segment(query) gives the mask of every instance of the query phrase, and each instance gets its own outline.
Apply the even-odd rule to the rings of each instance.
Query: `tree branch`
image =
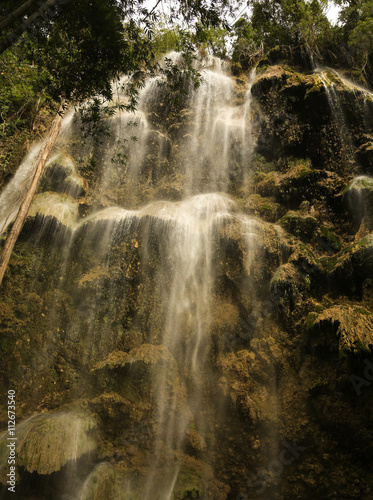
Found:
[[[157,2],[154,6],[141,21],[142,22],[144,22],[155,10],[159,4],[162,0],[157,0]]]

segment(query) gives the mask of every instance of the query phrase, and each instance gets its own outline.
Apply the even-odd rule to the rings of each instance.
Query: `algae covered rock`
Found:
[[[369,140],[357,148],[356,155],[358,160],[369,173],[373,173],[373,138],[372,136],[365,138]]]
[[[87,187],[86,181],[79,175],[74,161],[72,157],[61,153],[57,156],[49,161],[46,166],[41,183],[41,191],[52,191],[57,193],[66,194],[74,198],[79,198],[85,194]]]
[[[37,221],[53,220],[56,225],[70,229],[74,229],[78,216],[78,204],[74,199],[67,195],[63,195],[47,192],[35,196],[31,205],[26,222],[31,223],[30,219]]]
[[[347,289],[349,293],[354,293],[362,288],[364,281],[373,277],[373,234],[370,234],[354,244],[342,250],[330,263],[333,267],[330,272],[330,276],[341,289]]]
[[[176,360],[165,345],[143,344],[127,353],[119,351],[112,352],[107,359],[96,364],[91,373],[97,375],[99,383],[108,391],[112,391],[137,404],[141,404],[142,401],[153,402],[158,393],[154,381],[159,379],[159,374],[162,374],[162,382],[166,385],[168,393],[173,395],[173,408],[170,408],[170,412],[178,411],[190,418],[190,411],[186,405],[186,389],[179,376]]]
[[[21,467],[31,473],[35,472],[40,475],[48,475],[59,470],[70,461],[79,459],[84,455],[94,452],[96,448],[94,433],[97,426],[93,416],[75,411],[61,411],[54,413],[39,414],[17,425],[17,467]],[[7,433],[2,436],[0,443],[0,454],[2,465],[2,472],[0,476],[4,477],[4,470],[8,469],[5,460],[8,456],[7,443]]]
[[[151,366],[160,363],[164,363],[175,367],[175,361],[168,349],[164,346],[160,345],[142,344],[141,346],[133,349],[128,353],[116,351],[109,355],[107,359],[99,363],[94,367],[93,371],[99,371],[105,369],[114,370],[127,367],[127,369],[137,364],[142,365],[147,365]]]
[[[245,206],[246,211],[251,215],[257,216],[261,217],[264,221],[269,222],[276,222],[283,214],[285,210],[280,204],[275,201],[273,197],[263,197],[258,194],[254,194],[249,196],[248,200]]]
[[[311,238],[318,224],[317,220],[313,217],[309,215],[305,215],[291,211],[289,211],[281,220],[281,225],[289,232],[296,236],[306,240]]]
[[[364,218],[365,225],[369,230],[373,230],[373,178],[366,176],[358,176],[351,181],[345,190],[343,196],[349,210],[355,222],[356,228],[358,228],[363,220]]]
[[[220,356],[217,364],[221,371],[222,375],[219,383],[221,392],[228,400],[230,404],[244,419],[254,424],[264,423],[269,424],[277,419],[273,409],[276,405],[272,384],[275,371],[281,364],[281,351],[272,337],[260,339],[256,338],[251,340],[249,349],[242,349],[236,353]]]
[[[331,351],[340,352],[358,353],[362,351],[370,351],[373,347],[373,312],[358,306],[336,305],[324,310],[321,314],[310,313],[308,321],[308,329],[310,333],[310,345],[314,347],[322,345]]]
[[[108,463],[99,463],[89,475],[84,484],[78,496],[78,500],[98,500],[116,498],[116,473],[114,468]]]
[[[341,250],[342,244],[340,239],[335,233],[325,226],[321,226],[315,233],[315,240],[317,244],[320,249],[329,253],[339,252]]]

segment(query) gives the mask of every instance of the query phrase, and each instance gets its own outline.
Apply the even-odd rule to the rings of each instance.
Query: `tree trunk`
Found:
[[[1,18],[0,19],[0,30],[4,29],[8,26],[15,20],[23,15],[27,12],[29,8],[33,6],[39,0],[27,0],[21,5],[13,11]]]
[[[0,286],[15,244],[24,224],[31,204],[34,196],[38,188],[44,169],[46,163],[57,138],[61,127],[64,99],[62,99],[59,111],[53,121],[47,141],[41,149],[42,153],[32,181],[24,200],[21,205],[13,225],[10,231],[0,256]]]

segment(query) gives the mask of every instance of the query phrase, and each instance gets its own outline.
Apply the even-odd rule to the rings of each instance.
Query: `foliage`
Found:
[[[232,61],[238,64],[243,68],[252,66],[263,53],[262,43],[258,41],[258,37],[251,22],[245,17],[242,17],[234,24]]]
[[[319,37],[329,28],[329,23],[324,12],[327,5],[326,0],[312,0],[308,2],[304,0],[277,0],[273,1],[265,0],[256,0],[252,2],[253,13],[251,20],[256,39],[263,41],[266,51],[277,45],[288,45],[292,46],[302,44],[311,50],[317,50]]]
[[[0,186],[3,180],[1,177],[13,169],[13,162],[18,155],[22,155],[24,145],[33,130],[37,116],[44,106],[49,106],[50,98],[43,88],[44,76],[35,66],[29,64],[19,56],[7,50],[0,58],[0,145],[1,149],[0,160]]]
[[[39,26],[30,32],[34,36],[28,39],[24,45],[28,57],[32,60],[41,68],[45,68],[48,72],[48,79],[46,83],[52,96],[58,99],[61,95],[70,101],[82,101],[94,95],[100,95],[107,99],[112,97],[111,81],[119,72],[130,73],[143,64],[147,64],[153,58],[149,50],[146,37],[134,23],[122,24],[120,13],[115,7],[115,2],[98,0],[75,0],[73,9],[70,4],[59,6],[60,11],[58,17],[53,21],[48,19],[41,30]]]
[[[371,71],[369,58],[373,55],[373,0],[368,0],[366,1],[361,1],[354,5],[354,8],[350,5],[342,11],[341,16],[346,18],[346,19],[350,25],[351,29],[348,35],[348,39],[349,47],[360,69],[368,75]]]
[[[209,53],[211,53],[215,56],[225,59],[228,57],[228,46],[230,35],[230,31],[225,27],[206,27],[202,25],[198,25],[194,36],[194,40],[197,45],[199,50],[202,55]]]

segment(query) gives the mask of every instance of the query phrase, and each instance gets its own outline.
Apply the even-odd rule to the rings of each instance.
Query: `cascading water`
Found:
[[[243,215],[229,195],[231,177],[244,182],[247,176],[253,138],[250,130],[251,110],[251,86],[256,78],[254,70],[247,85],[238,90],[221,61],[213,58],[204,62],[203,81],[199,88],[186,96],[178,117],[170,119],[159,78],[151,79],[141,93],[138,111],[134,114],[120,112],[108,122],[113,135],[99,150],[93,143],[80,144],[76,139],[61,145],[46,172],[45,188],[49,191],[36,196],[29,218],[42,225],[51,218],[63,229],[65,251],[56,274],[57,291],[44,321],[58,330],[58,339],[45,349],[44,367],[56,366],[67,349],[76,349],[68,383],[74,380],[72,392],[77,399],[84,397],[88,382],[87,373],[97,378],[97,387],[107,387],[102,396],[97,389],[92,405],[99,406],[106,397],[119,399],[121,405],[138,408],[138,424],[126,424],[126,415],[119,425],[123,436],[132,432],[140,450],[145,450],[142,464],[131,464],[133,478],[122,477],[107,498],[166,500],[176,498],[225,498],[226,492],[214,475],[213,455],[216,445],[215,427],[211,424],[223,411],[216,390],[218,379],[212,361],[234,333],[226,333],[221,325],[237,323],[239,315],[228,298],[230,294],[243,294],[241,309],[253,308],[252,287],[255,280],[253,265],[263,231],[262,225]],[[90,199],[92,206],[101,209],[85,216],[84,207],[85,186],[80,179],[71,156],[82,163],[95,155],[100,164],[96,193]],[[74,443],[66,444],[66,456],[88,436],[90,452],[94,447],[90,434],[92,427],[84,409]],[[114,470],[103,462],[74,493],[87,499],[97,477],[112,475]],[[69,296],[69,313],[58,319],[61,296]],[[233,261],[236,274],[230,275],[223,266],[227,257]],[[145,446],[136,434],[143,428],[149,444]],[[227,288],[227,297],[219,292],[218,282]],[[79,467],[69,468],[70,476],[79,474]],[[58,471],[63,461],[63,456],[51,471]],[[74,461],[84,453],[76,448]],[[119,162],[115,161],[117,151],[123,151]],[[214,316],[216,307],[221,311],[219,319]],[[141,483],[133,479],[140,471]],[[190,457],[191,448],[197,457]]]
[[[334,118],[340,137],[342,145],[345,150],[347,155],[351,155],[353,150],[351,138],[341,104],[340,100],[337,94],[333,83],[328,78],[326,72],[319,73],[319,77],[324,87],[328,102]]]
[[[37,164],[39,152],[42,146],[43,140],[33,145],[13,177],[2,192],[0,198],[0,234],[4,232],[15,217],[31,183]],[[65,116],[61,126],[60,141],[65,140],[74,115],[73,111],[69,111]]]

